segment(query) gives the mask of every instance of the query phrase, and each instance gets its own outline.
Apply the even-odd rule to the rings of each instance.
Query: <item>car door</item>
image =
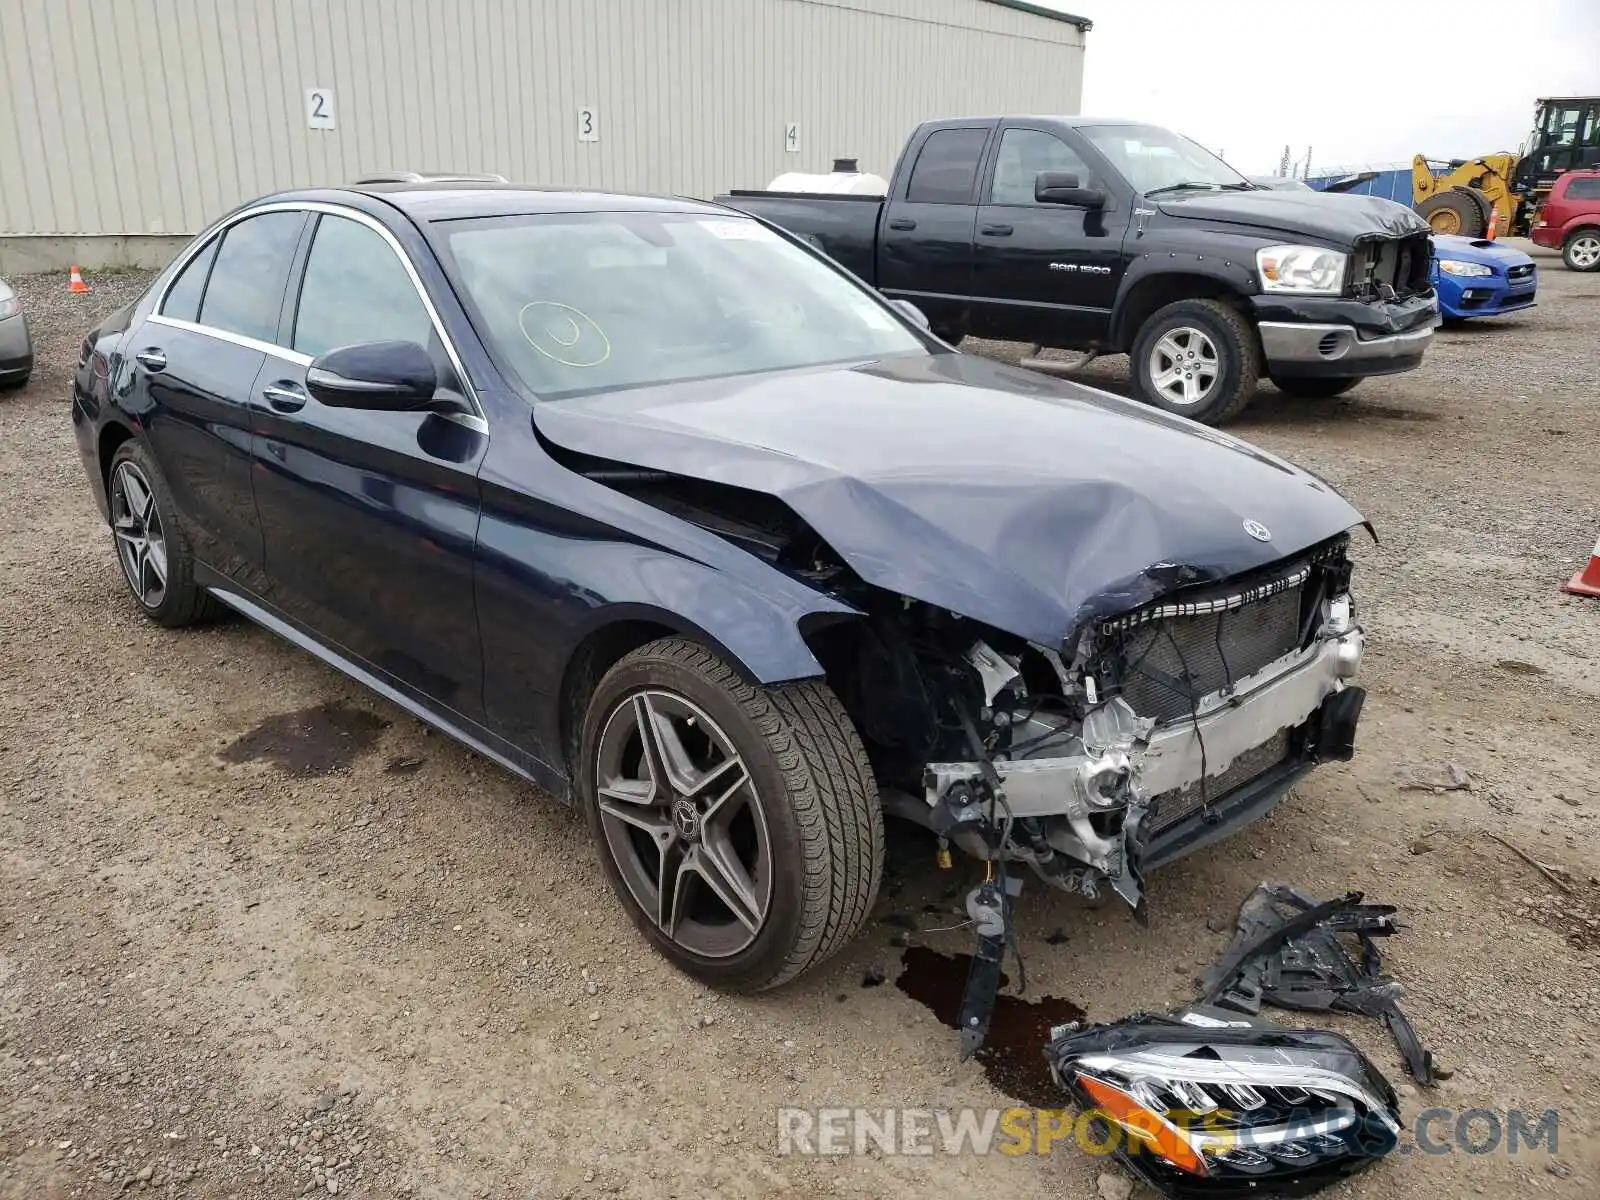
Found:
[[[1105,190],[1105,183],[1081,154],[1054,132],[1015,124],[1001,130],[977,215],[973,273],[971,327],[975,332],[992,337],[1086,346],[1106,335],[1123,269],[1122,236],[1127,226],[1126,207],[1117,208],[1108,191],[1109,211],[1037,203],[1034,198],[1035,177],[1042,171],[1076,174],[1082,187]],[[1056,332],[1060,343],[1041,336],[1043,329]]]
[[[934,129],[919,147],[907,149],[911,168],[899,177],[887,203],[879,233],[877,272],[878,286],[888,296],[909,299],[920,307],[937,329],[958,330],[964,325],[970,290],[976,186],[979,166],[991,131],[988,123]]]
[[[250,397],[277,326],[293,254],[306,218],[302,212],[276,211],[242,218],[222,229],[192,253],[173,278],[153,312],[130,340],[134,365],[131,390],[122,407],[138,416],[152,451],[184,520],[196,557],[206,565],[256,591],[262,587],[263,542],[250,479]]]
[[[349,209],[316,213],[285,308],[278,341],[260,377],[253,401],[255,488],[276,608],[315,637],[422,702],[470,717],[481,712],[482,664],[473,593],[473,560],[479,509],[476,474],[488,441],[483,418],[445,411],[471,409],[459,368],[404,250],[376,219]],[[306,371],[316,356],[334,348],[381,341],[409,341],[429,349],[440,379],[440,411],[376,411],[322,404],[306,390]]]

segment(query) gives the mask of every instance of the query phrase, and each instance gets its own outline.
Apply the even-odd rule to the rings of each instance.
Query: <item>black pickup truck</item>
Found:
[[[1262,374],[1291,396],[1339,395],[1364,377],[1418,367],[1439,317],[1429,275],[1432,249],[1428,225],[1405,206],[1373,197],[1273,190],[1254,185],[1200,146],[1159,126],[1076,117],[1003,117],[930,121],[919,126],[900,155],[886,197],[740,190],[716,198],[799,236],[890,297],[915,303],[939,336],[954,343],[966,334],[1100,353],[1128,353],[1138,394],[1153,405],[1212,425],[1226,421],[1246,407]]]

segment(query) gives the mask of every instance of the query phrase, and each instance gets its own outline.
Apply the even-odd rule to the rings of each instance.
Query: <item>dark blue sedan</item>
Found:
[[[755,990],[788,980],[843,946],[869,914],[882,874],[885,813],[900,816],[989,864],[984,927],[999,943],[1022,864],[1047,885],[1092,896],[1103,886],[1139,905],[1143,873],[1261,816],[1317,761],[1350,756],[1363,693],[1350,682],[1363,649],[1344,546],[1359,513],[1317,477],[1212,430],[1097,391],[953,352],[905,302],[889,303],[820,254],[745,214],[691,201],[430,182],[282,194],[244,206],[199,235],[142,298],[87,335],[73,386],[73,416],[84,465],[133,600],[150,619],[177,628],[230,609],[248,616],[519,775],[584,805],[610,882],[647,938],[684,969],[717,986]]]

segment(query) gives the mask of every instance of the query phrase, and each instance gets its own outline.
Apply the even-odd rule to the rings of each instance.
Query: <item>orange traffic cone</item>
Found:
[[[1488,225],[1486,236],[1487,240],[1493,241],[1497,238],[1498,230],[1498,209],[1492,209]]]
[[[1585,567],[1573,575],[1562,589],[1569,593],[1587,597],[1600,598],[1600,540],[1598,540]]]
[[[70,269],[68,292],[75,294],[86,293],[90,291],[82,276],[79,266],[74,263]]]

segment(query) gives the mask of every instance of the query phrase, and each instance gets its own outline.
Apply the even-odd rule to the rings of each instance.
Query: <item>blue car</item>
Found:
[[[1435,259],[1432,271],[1432,281],[1437,291],[1442,316],[1447,320],[1461,320],[1475,317],[1503,315],[1533,307],[1536,303],[1537,269],[1534,260],[1526,254],[1493,241],[1449,235],[1434,235]]]

